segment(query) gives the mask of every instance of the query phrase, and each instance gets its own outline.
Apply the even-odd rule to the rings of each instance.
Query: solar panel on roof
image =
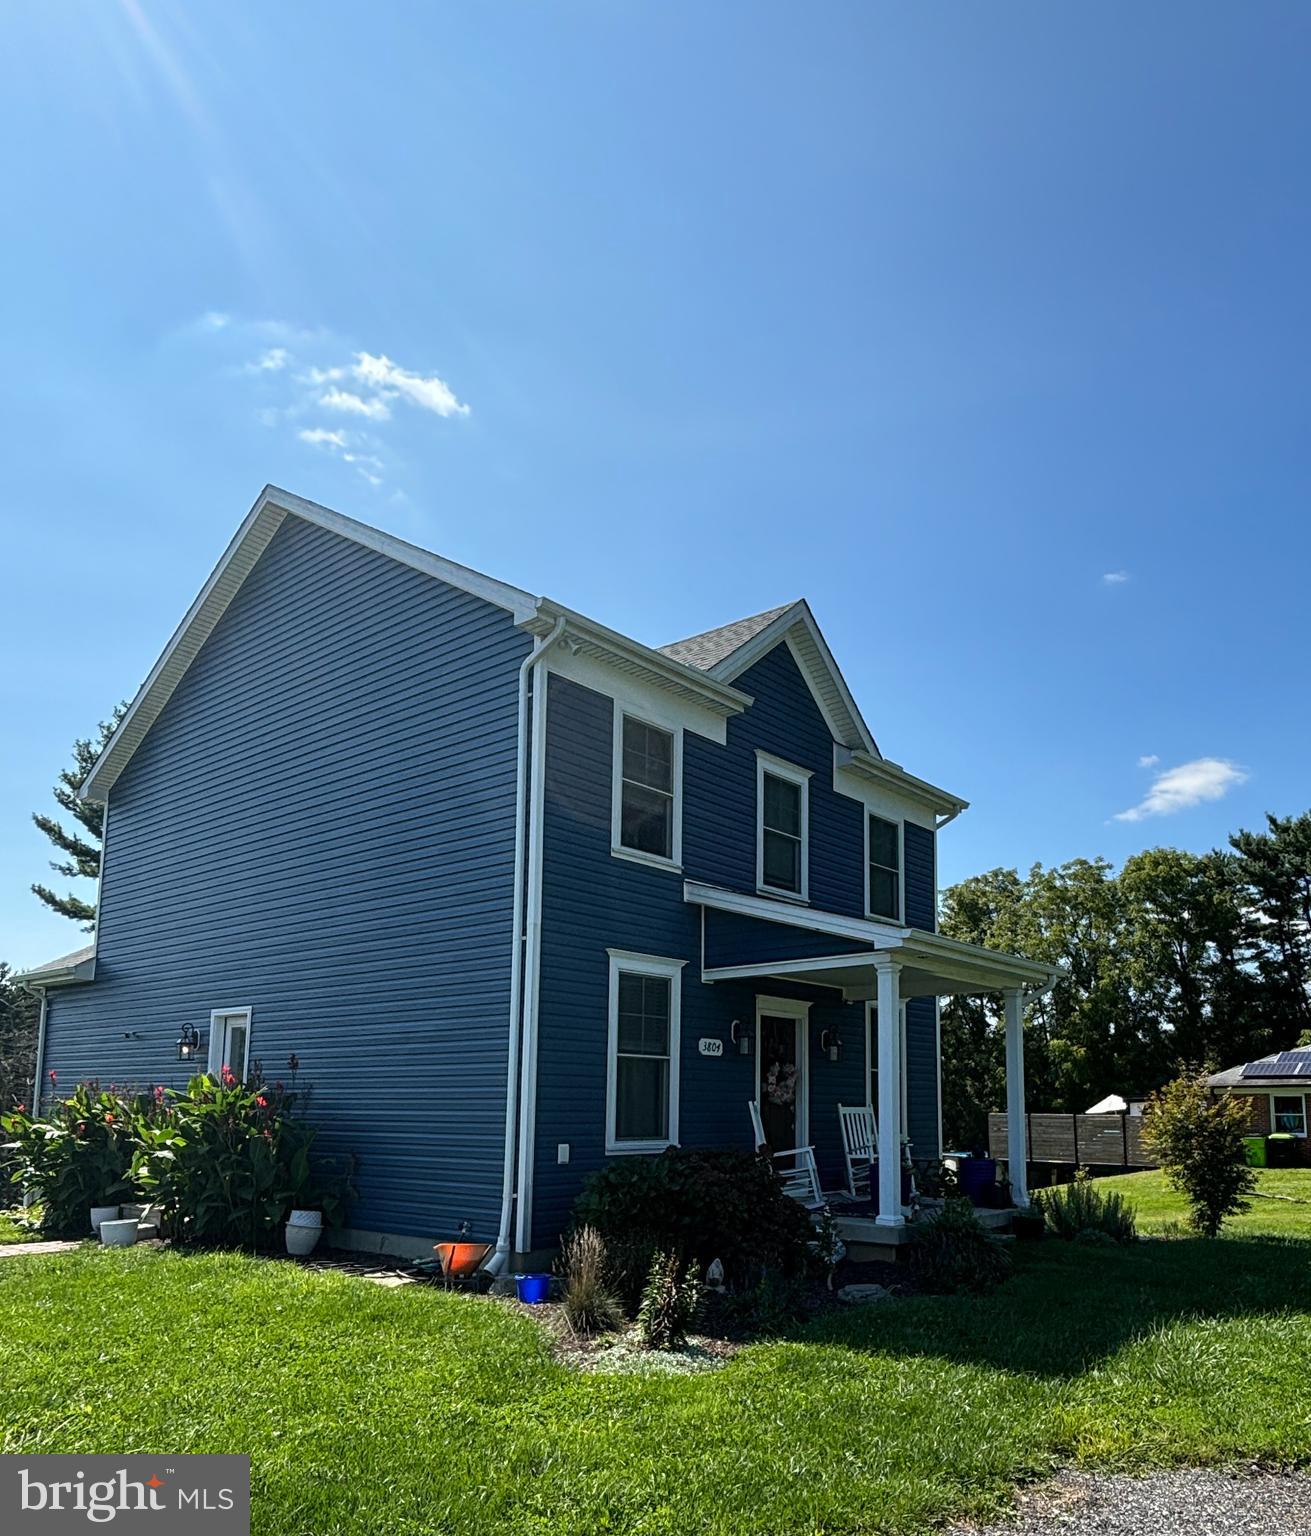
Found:
[[[1277,1077],[1281,1078],[1298,1077],[1311,1077],[1311,1050],[1304,1049],[1279,1053],[1272,1058],[1248,1063],[1243,1067],[1241,1075],[1244,1079]]]

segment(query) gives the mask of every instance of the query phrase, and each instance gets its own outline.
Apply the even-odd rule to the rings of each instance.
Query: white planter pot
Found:
[[[138,1225],[135,1217],[124,1220],[104,1220],[100,1226],[100,1239],[105,1246],[130,1246],[136,1243],[138,1232]]]
[[[322,1213],[317,1210],[293,1210],[289,1212],[287,1225],[296,1227],[313,1228],[322,1228]]]
[[[98,1235],[101,1224],[105,1222],[118,1220],[120,1213],[120,1206],[115,1206],[90,1207],[90,1223],[92,1231]]]
[[[292,1256],[308,1256],[317,1245],[322,1234],[321,1226],[294,1225],[289,1221],[285,1228],[285,1241],[288,1254]]]

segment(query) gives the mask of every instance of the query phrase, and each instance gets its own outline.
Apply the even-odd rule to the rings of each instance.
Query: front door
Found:
[[[783,1151],[799,1146],[804,1132],[804,1052],[802,1048],[804,1021],[795,1015],[774,1014],[762,1007],[757,1022],[757,1094],[765,1140],[774,1151]]]

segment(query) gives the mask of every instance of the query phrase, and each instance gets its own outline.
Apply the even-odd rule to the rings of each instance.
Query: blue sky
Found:
[[[886,754],[974,802],[941,841],[944,881],[995,865],[1219,842],[1230,828],[1306,808],[1309,422],[1311,11],[1304,4],[768,3],[317,4],[184,0],[48,0],[5,9],[0,57],[0,139],[9,237],[2,246],[5,600],[0,606],[6,751],[0,755],[0,956],[25,965],[75,946],[79,934],[27,894],[50,850],[30,823],[75,737],[133,692],[261,486],[272,480],[657,643],[807,595]]]

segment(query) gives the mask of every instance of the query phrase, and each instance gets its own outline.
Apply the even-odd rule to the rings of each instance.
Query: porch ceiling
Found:
[[[1034,994],[1048,990],[1062,975],[1057,967],[917,929],[819,911],[798,904],[686,882],[685,900],[705,907],[842,939],[868,941],[868,950],[804,958],[754,960],[731,964],[703,965],[704,981],[780,978],[840,990],[851,1000],[876,998],[878,965],[894,961],[899,965],[901,998],[980,994],[1015,988]]]

